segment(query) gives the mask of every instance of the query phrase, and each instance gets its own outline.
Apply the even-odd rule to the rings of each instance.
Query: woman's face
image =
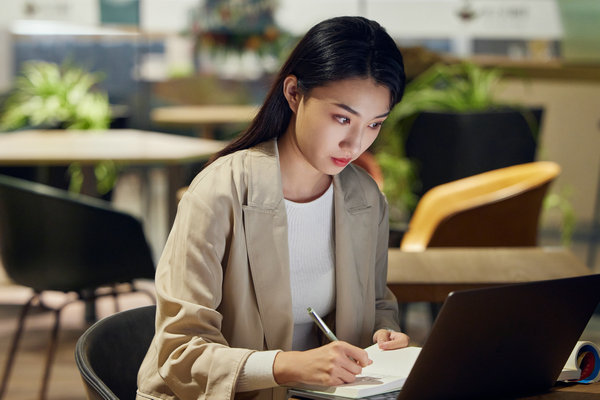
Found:
[[[377,84],[370,78],[353,78],[334,82],[311,90],[308,96],[299,95],[297,103],[290,105],[295,113],[294,125],[295,139],[299,151],[307,163],[323,174],[334,175],[342,171],[345,166],[357,158],[371,145],[378,135],[382,123],[390,111],[390,93],[388,88]]]

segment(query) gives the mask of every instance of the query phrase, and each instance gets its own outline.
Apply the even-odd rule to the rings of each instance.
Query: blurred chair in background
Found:
[[[550,183],[560,174],[560,167],[554,162],[541,161],[507,167],[475,175],[437,186],[428,191],[419,201],[401,243],[401,250],[406,251],[422,251],[429,247],[477,247],[536,246],[540,215],[543,201]]]
[[[156,306],[152,305],[119,312],[99,321],[89,328],[78,340],[75,352],[75,359],[89,399],[98,400],[134,400],[136,396],[137,384],[137,373],[154,335]]]
[[[153,279],[155,272],[151,251],[145,237],[141,222],[131,215],[118,211],[105,201],[85,196],[71,194],[63,190],[36,183],[0,175],[0,253],[7,276],[15,283],[33,289],[33,295],[23,306],[8,355],[0,388],[0,399],[5,393],[26,317],[32,306],[54,312],[54,320],[39,397],[45,399],[52,364],[57,344],[61,310],[67,305],[78,300],[86,301],[86,319],[90,322],[95,320],[95,301],[98,296],[111,295],[115,297],[115,307],[118,312],[117,294],[138,291],[134,283],[135,279]],[[53,307],[43,301],[44,291],[57,291],[76,294],[76,296],[68,296],[61,306]],[[153,294],[145,292],[154,299]]]
[[[437,186],[426,192],[420,200],[409,222],[408,231],[404,234],[400,247],[402,251],[422,251],[431,247],[495,247],[536,246],[538,242],[539,219],[544,198],[551,183],[560,173],[560,166],[553,162],[539,161],[506,167],[482,173]],[[406,318],[406,305],[401,305],[403,326]],[[435,318],[439,305],[432,305],[432,317]]]

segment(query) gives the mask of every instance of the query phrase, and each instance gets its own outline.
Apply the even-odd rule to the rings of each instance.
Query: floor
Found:
[[[43,366],[53,315],[37,310],[28,319],[4,400],[29,400],[38,398],[39,386],[42,378]],[[62,313],[57,354],[53,367],[49,386],[48,399],[55,400],[85,400],[85,392],[74,359],[75,342],[88,326],[84,319],[84,307],[79,301],[67,306]],[[4,372],[4,364],[20,307],[32,293],[29,289],[12,284],[5,275],[0,264],[0,373]],[[409,308],[407,319],[407,332],[415,345],[422,345],[425,341],[431,325],[427,304],[415,303]],[[133,204],[140,199],[140,191],[134,179],[130,177],[129,190],[122,190],[115,200],[131,212],[139,212]],[[145,294],[137,293],[119,296],[119,306],[121,310],[152,304]],[[582,340],[590,340],[600,344],[600,314],[594,314],[582,336]],[[98,316],[103,317],[114,313],[114,301],[109,297],[98,300]],[[587,247],[584,243],[573,243],[572,251],[585,263]],[[62,293],[52,293],[45,298],[50,304],[59,304],[67,299]],[[164,239],[165,231],[161,232],[149,232],[152,241],[159,242]],[[152,290],[152,282],[142,281],[138,283],[144,288]],[[600,257],[597,257],[597,265],[592,269],[600,273]],[[164,221],[164,215],[159,215],[159,220]],[[549,241],[541,244],[556,245]]]
[[[34,309],[27,319],[24,331],[14,364],[9,383],[4,399],[9,400],[24,400],[37,399],[42,378],[46,350],[50,337],[50,331],[53,321],[53,314]],[[83,303],[75,302],[66,306],[61,315],[61,326],[58,339],[59,343],[51,374],[47,398],[58,400],[82,400],[86,398],[84,389],[74,359],[75,342],[89,325],[85,321]],[[11,284],[0,275],[0,371],[4,372],[8,350],[16,327],[18,314],[21,306],[32,295],[29,289]],[[139,293],[119,295],[119,306],[121,310],[152,304],[147,295]],[[98,317],[102,318],[114,312],[114,301],[109,297],[98,299],[97,306]],[[57,305],[72,298],[61,293],[50,293],[43,298],[51,305]],[[137,282],[143,288],[152,289],[152,281]]]

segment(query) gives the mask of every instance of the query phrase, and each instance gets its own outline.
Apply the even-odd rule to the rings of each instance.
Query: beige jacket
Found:
[[[247,357],[255,350],[291,349],[293,325],[289,273],[286,212],[283,198],[276,143],[273,139],[256,147],[219,158],[197,176],[180,202],[175,222],[158,265],[156,274],[157,308],[156,334],[140,369],[138,377],[138,399],[227,399],[234,398],[285,399],[285,388],[235,394],[236,379]],[[386,286],[388,233],[387,203],[375,183],[363,170],[349,164],[334,180],[336,297],[336,313],[329,319],[338,338],[361,347],[371,345],[374,331],[384,327],[398,329],[396,299]]]

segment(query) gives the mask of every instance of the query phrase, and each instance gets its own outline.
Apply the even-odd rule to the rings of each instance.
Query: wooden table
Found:
[[[551,389],[548,393],[522,398],[524,400],[591,400],[600,398],[600,381],[592,384],[581,384],[559,383]]]
[[[111,160],[126,164],[159,164],[172,165],[205,159],[225,146],[223,142],[155,132],[125,129],[124,130],[32,130],[9,133],[0,133],[0,165],[62,165],[76,161],[85,164],[92,164],[104,160]]]
[[[154,123],[162,125],[187,126],[198,126],[201,130],[200,136],[210,138],[214,137],[214,130],[215,126],[227,124],[247,124],[252,121],[258,111],[259,107],[254,105],[191,105],[189,106],[174,106],[160,107],[156,108],[151,111],[151,119]]]
[[[525,248],[513,247],[511,248],[433,248],[420,252],[404,252],[394,248],[389,248],[388,275],[387,280],[388,286],[395,294],[399,302],[442,302],[451,291],[538,280],[551,279],[583,275],[593,273],[568,249],[539,247]]]
[[[132,166],[142,166],[146,172],[151,166],[167,169],[167,191],[168,219],[167,223],[169,228],[174,218],[177,204],[176,193],[177,189],[184,185],[183,165],[204,160],[224,147],[225,142],[154,132],[127,129],[125,130],[81,130],[33,130],[10,133],[0,133],[0,166],[37,166],[41,167],[67,165],[76,162],[89,166],[104,160],[112,160],[121,165]]]

